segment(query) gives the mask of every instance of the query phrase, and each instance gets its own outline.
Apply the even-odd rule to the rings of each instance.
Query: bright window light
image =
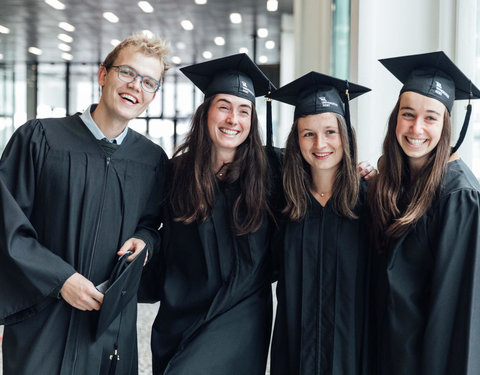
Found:
[[[242,17],[240,13],[231,13],[230,15],[230,19],[231,23],[238,24],[242,22]]]
[[[194,29],[194,27],[193,23],[189,20],[182,20],[181,23],[182,28],[185,30],[189,31]]]
[[[239,49],[239,53],[243,53],[248,54],[248,48],[244,47],[242,47]]]
[[[179,65],[181,62],[181,58],[177,56],[173,56],[171,59],[171,61],[175,64]]]
[[[59,22],[58,26],[64,30],[68,32],[72,32],[75,31],[75,27],[72,25],[66,22]]]
[[[207,0],[195,0],[195,3],[199,5],[203,5],[207,3]]]
[[[2,25],[0,25],[0,33],[4,34],[8,34],[10,33],[10,29]]]
[[[121,41],[117,39],[112,39],[110,42],[110,44],[114,46],[114,47],[118,45]]]
[[[40,48],[34,47],[33,46],[28,48],[28,52],[35,55],[41,55],[43,51]]]
[[[65,5],[61,2],[57,0],[45,0],[45,3],[58,10],[63,10],[65,9]]]
[[[147,1],[140,1],[139,0],[138,5],[141,9],[143,11],[146,13],[151,13],[155,10],[154,9],[151,4]]]
[[[268,29],[264,28],[259,28],[257,31],[257,36],[260,38],[266,38],[268,35]]]
[[[65,52],[69,52],[71,50],[71,46],[64,43],[60,43],[59,45],[58,43],[58,48],[61,50]]]
[[[103,15],[103,17],[107,20],[112,23],[116,23],[120,20],[119,19],[114,13],[110,12],[104,12]]]
[[[143,35],[148,38],[151,39],[154,37],[154,33],[152,31],[145,29],[146,30],[142,30]]]
[[[69,43],[73,42],[73,38],[70,36],[66,34],[60,33],[62,34],[58,34],[58,39],[64,42]]]
[[[214,38],[214,43],[219,46],[221,46],[225,45],[225,39],[223,37],[219,36],[218,36]]]
[[[268,62],[268,60],[267,56],[263,56],[263,55],[259,57],[259,62],[263,64]]]
[[[278,1],[276,0],[267,0],[266,7],[266,9],[270,12],[274,12],[278,10]]]
[[[213,56],[211,52],[209,51],[204,51],[202,54],[202,56],[206,59],[211,59]]]
[[[67,53],[63,53],[62,52],[61,57],[65,60],[71,61],[73,58],[73,56],[71,54]]]
[[[265,47],[268,49],[274,49],[275,47],[275,42],[273,40],[269,40],[265,42]]]

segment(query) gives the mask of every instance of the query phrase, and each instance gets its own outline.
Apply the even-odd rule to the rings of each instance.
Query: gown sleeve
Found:
[[[157,165],[155,173],[156,173],[155,185],[152,189],[147,207],[140,220],[135,232],[134,237],[142,239],[146,244],[148,251],[148,260],[152,259],[154,253],[158,252],[160,248],[161,235],[159,229],[162,224],[164,219],[162,216],[163,210],[162,208],[166,202],[167,197],[166,190],[167,186],[166,186],[168,162],[168,158],[163,149],[160,154],[159,161]]]
[[[0,324],[11,324],[26,318],[53,301],[66,279],[75,273],[75,269],[61,258],[43,246],[38,240],[37,234],[29,219],[35,203],[35,199],[42,199],[35,196],[35,189],[38,178],[48,146],[44,136],[43,129],[38,120],[33,120],[17,130],[9,142],[0,161],[0,320]]]
[[[480,191],[472,189],[462,189],[448,195],[441,203],[438,211],[431,220],[435,223],[429,234],[434,260],[430,290],[426,325],[423,342],[422,373],[467,375],[480,374]]]

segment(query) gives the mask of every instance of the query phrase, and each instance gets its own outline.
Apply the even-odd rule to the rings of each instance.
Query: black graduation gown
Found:
[[[213,214],[205,222],[195,222],[188,225],[173,220],[171,209],[166,207],[167,214],[162,232],[162,252],[149,263],[144,272],[140,294],[161,301],[159,311],[152,328],[152,340],[153,374],[172,375],[264,375],[270,338],[272,306],[271,301],[270,266],[268,251],[272,224],[266,218],[258,232],[236,237],[233,225],[233,203],[239,192],[239,183],[228,184],[219,182]]]
[[[367,237],[365,233],[363,215],[363,191],[355,210],[360,219],[348,219],[337,215],[333,212],[330,200],[323,208],[311,194],[306,216],[302,220],[285,222],[281,231],[278,251],[280,257],[277,290],[276,288],[278,302],[273,337],[271,357],[271,375],[351,375],[364,373],[365,331],[368,265]]]
[[[161,148],[130,129],[122,144],[109,158],[79,116],[60,119],[33,120],[18,129],[5,149],[0,166],[0,324],[6,324],[3,343],[3,375],[39,374],[105,374],[110,363],[114,340],[118,336],[120,359],[116,374],[134,374],[138,372],[136,337],[136,299],[132,300],[97,341],[94,335],[99,312],[83,312],[73,308],[57,296],[65,280],[75,272],[79,272],[97,285],[107,279],[117,259],[116,252],[126,239],[134,235],[145,240],[151,253],[159,239],[157,230],[160,218],[159,192],[162,188],[167,157]]]
[[[380,374],[397,375],[422,375],[426,374],[445,375],[472,375],[480,373],[480,184],[462,160],[449,162],[443,190],[427,212],[414,227],[394,243],[388,254],[381,279],[386,287],[383,298],[377,298],[376,304],[381,312],[378,316],[380,339],[377,348]]]

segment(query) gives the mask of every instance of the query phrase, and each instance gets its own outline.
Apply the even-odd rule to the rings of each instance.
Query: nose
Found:
[[[131,87],[134,88],[139,91],[141,90],[141,83],[142,77],[138,76],[136,76],[133,81],[128,84],[130,88]]]
[[[317,135],[314,139],[314,145],[317,149],[321,149],[324,146],[326,142],[326,137],[325,137],[321,135]]]
[[[237,123],[237,115],[234,110],[230,111],[227,117],[227,123],[231,124],[233,125]]]
[[[423,124],[424,124],[423,120],[419,115],[412,124],[412,130],[413,134],[422,134],[423,132]]]

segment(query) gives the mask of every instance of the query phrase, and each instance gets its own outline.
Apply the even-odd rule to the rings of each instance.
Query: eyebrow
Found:
[[[407,106],[404,106],[399,109],[400,110],[408,110],[415,111],[415,109],[411,107]],[[438,112],[434,110],[426,110],[427,113],[433,113],[439,116],[440,116],[442,115]]]
[[[232,102],[227,99],[223,98],[219,98],[217,101],[217,103],[221,101],[224,102],[228,103],[228,104],[232,105]],[[240,104],[240,107],[248,107],[246,108],[252,109],[252,106],[249,104]]]

